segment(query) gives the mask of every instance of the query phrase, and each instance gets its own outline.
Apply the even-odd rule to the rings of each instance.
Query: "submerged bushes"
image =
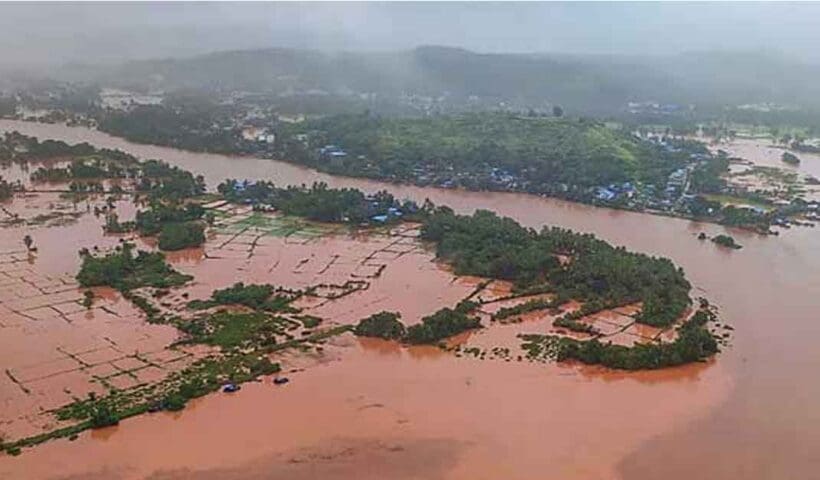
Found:
[[[280,311],[284,311],[288,310],[288,304],[292,299],[287,296],[273,296],[276,290],[274,286],[269,284],[250,284],[246,285],[242,282],[238,282],[230,287],[222,289],[215,290],[212,294],[211,298],[207,300],[194,300],[188,303],[189,308],[200,310],[210,308],[219,305],[242,305],[255,310]]]
[[[712,238],[712,242],[725,247],[735,249],[739,249],[743,247],[735,241],[733,237],[724,234],[720,234]]]
[[[425,344],[434,343],[438,341],[462,332],[468,330],[481,327],[479,319],[474,317],[470,317],[467,313],[458,309],[444,308],[431,315],[423,318],[420,324],[413,325],[408,328],[406,339],[409,343],[420,344]]]
[[[522,346],[528,353],[529,358],[552,358],[558,361],[576,360],[586,364],[601,365],[611,368],[629,370],[665,368],[703,360],[719,352],[717,341],[706,327],[707,323],[714,320],[715,316],[707,304],[679,327],[677,339],[670,343],[637,344],[631,347],[602,342],[597,339],[583,340],[547,335],[521,335],[525,342]]]
[[[469,310],[475,305],[470,302],[462,302],[454,309],[444,308],[431,315],[424,317],[420,323],[406,328],[399,320],[400,314],[391,312],[380,312],[361,320],[354,329],[354,333],[359,336],[375,337],[391,340],[396,340],[414,344],[431,344],[467,330],[481,327],[479,319],[468,315]]]
[[[406,327],[398,320],[401,316],[399,313],[382,311],[365,318],[360,321],[353,330],[355,335],[360,336],[381,338],[388,340],[403,340],[407,332]]]
[[[170,223],[163,226],[158,238],[158,246],[160,250],[171,251],[180,250],[185,248],[201,246],[205,241],[204,226],[198,222],[186,222],[184,223]]]
[[[164,288],[181,285],[193,278],[178,272],[165,262],[165,257],[162,253],[138,251],[136,257],[133,253],[133,244],[125,243],[114,252],[98,257],[92,255],[86,251],[81,252],[82,264],[76,278],[82,287],[107,286],[123,291],[146,286]]]

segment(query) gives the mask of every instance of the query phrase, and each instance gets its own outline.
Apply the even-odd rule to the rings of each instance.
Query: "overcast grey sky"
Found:
[[[402,49],[422,45],[448,45],[488,52],[552,52],[614,54],[660,54],[702,50],[772,50],[820,63],[820,3],[416,3],[293,3],[0,3],[0,63],[59,64],[75,61],[115,61],[136,58],[179,56],[216,50],[280,46],[328,49]]]

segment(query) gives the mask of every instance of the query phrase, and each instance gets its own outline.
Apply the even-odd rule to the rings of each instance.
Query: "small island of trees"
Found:
[[[420,323],[406,327],[400,320],[400,314],[393,312],[381,312],[362,319],[352,331],[358,336],[373,337],[404,342],[412,344],[433,344],[464,331],[482,327],[479,320],[468,313],[475,308],[477,304],[467,301],[462,301],[454,309],[444,308],[428,316],[422,318]]]
[[[713,237],[711,241],[721,246],[733,249],[741,249],[743,245],[737,244],[733,237],[723,234]]]
[[[715,321],[715,313],[704,299],[698,311],[689,319],[681,324],[677,329],[678,337],[672,343],[655,343],[637,344],[631,347],[602,342],[598,338],[582,341],[571,338],[548,335],[520,335],[524,342],[522,346],[527,352],[527,356],[532,359],[554,359],[558,361],[574,360],[593,365],[601,365],[611,368],[630,370],[655,369],[675,366],[707,359],[719,351],[718,343],[706,326],[710,322]]]
[[[406,328],[403,323],[399,320],[401,317],[400,313],[383,311],[378,313],[371,315],[359,321],[353,331],[357,336],[381,338],[387,340],[395,340],[402,341],[406,335]]]
[[[94,256],[86,250],[81,251],[82,263],[77,279],[81,287],[109,286],[124,292],[136,288],[147,286],[159,288],[165,288],[184,284],[193,277],[179,273],[166,263],[164,255],[159,252],[151,252],[139,251],[134,255],[134,244],[124,243],[114,251],[103,256]]]
[[[783,152],[781,159],[783,162],[792,165],[799,165],[801,162],[800,158],[793,154],[789,152]]]
[[[509,218],[500,217],[490,211],[479,211],[471,216],[458,215],[446,207],[439,207],[424,220],[420,238],[435,242],[437,257],[454,265],[457,275],[474,275],[511,281],[520,289],[544,285],[556,294],[559,302],[574,299],[588,304],[591,312],[642,301],[644,307],[638,318],[639,322],[654,326],[668,326],[678,319],[690,303],[689,292],[691,287],[680,268],[676,267],[670,260],[629,252],[623,248],[615,247],[588,234],[579,234],[566,229],[545,227],[540,232],[526,228]],[[559,254],[572,260],[565,264],[558,260]]]

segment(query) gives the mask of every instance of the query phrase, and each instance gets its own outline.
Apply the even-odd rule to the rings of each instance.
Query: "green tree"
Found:
[[[384,311],[372,315],[361,320],[354,329],[354,333],[358,336],[375,337],[390,340],[403,340],[406,334],[406,328],[399,320],[401,316],[398,312],[388,312]]]

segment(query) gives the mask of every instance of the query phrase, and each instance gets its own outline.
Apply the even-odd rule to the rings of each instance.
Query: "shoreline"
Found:
[[[811,372],[804,369],[818,361],[814,332],[819,284],[811,281],[820,265],[815,255],[820,237],[808,229],[793,229],[777,241],[745,232],[740,239],[749,255],[735,255],[691,239],[703,228],[710,236],[726,231],[725,227],[609,209],[527,195],[461,192],[400,186],[397,196],[450,205],[463,214],[479,209],[494,210],[531,228],[554,225],[591,233],[615,245],[670,258],[685,269],[698,294],[705,294],[720,308],[722,317],[738,328],[733,337],[733,347],[699,377],[679,386],[680,378],[655,384],[649,390],[632,391],[633,381],[608,382],[607,378],[582,379],[566,369],[547,368],[530,382],[503,368],[504,362],[486,364],[495,372],[477,376],[482,369],[467,369],[453,377],[461,386],[487,384],[481,395],[467,388],[463,393],[451,392],[435,381],[449,366],[428,350],[401,353],[383,346],[377,353],[388,362],[411,361],[431,370],[410,370],[398,380],[395,374],[401,363],[385,367],[384,380],[376,380],[363,365],[351,366],[350,377],[335,373],[310,388],[299,409],[284,413],[284,417],[306,418],[326,411],[334,421],[352,422],[320,432],[298,444],[307,447],[350,429],[387,440],[389,432],[377,432],[362,425],[367,419],[383,418],[385,412],[397,412],[396,422],[428,432],[438,424],[447,431],[438,432],[475,445],[442,478],[462,479],[493,472],[512,478],[540,478],[547,474],[564,478],[619,478],[614,472],[621,459],[634,453],[643,460],[629,472],[629,479],[688,478],[674,466],[695,463],[704,478],[726,478],[720,465],[748,464],[748,478],[763,478],[759,473],[767,470],[788,478],[813,464],[804,447],[816,440],[820,425],[804,415],[815,405],[820,386],[799,380]],[[245,404],[244,393],[230,401],[215,395],[208,416],[187,413],[163,423],[155,415],[128,421],[115,430],[82,437],[76,442],[55,441],[15,460],[2,459],[0,470],[42,478],[68,473],[56,464],[48,468],[49,458],[62,465],[82,452],[97,458],[96,463],[75,466],[77,474],[94,472],[99,461],[127,469],[122,456],[139,451],[137,473],[122,477],[143,478],[152,471],[198,469],[196,452],[214,452],[226,464],[239,465],[251,460],[244,452],[231,450],[233,428],[241,428],[260,442],[252,457],[284,451],[270,443],[270,431],[283,431],[279,414],[271,410],[271,399]],[[356,187],[371,193],[387,187],[384,183],[335,178],[283,163],[184,152],[130,143],[94,131],[20,123],[26,134],[123,149],[144,158],[163,158],[176,165],[205,174],[212,185],[232,176],[273,180],[280,185],[325,181],[334,187]],[[405,392],[407,385],[443,393],[426,399],[388,398],[390,388]],[[788,461],[774,466],[766,464],[773,434],[782,440]],[[213,423],[235,399],[237,411],[251,418],[248,422]],[[583,470],[579,448],[594,453],[607,470]],[[350,381],[350,390],[338,398],[339,406],[329,397],[317,404],[328,385],[344,385]],[[160,432],[178,432],[170,441],[179,448],[152,448],[151,439]],[[344,409],[350,400],[362,396],[364,404],[381,403],[387,408]],[[741,445],[725,443],[725,431],[738,431],[750,440]],[[498,401],[512,401],[522,414],[498,411]],[[595,435],[578,437],[578,424],[589,425]],[[782,389],[789,389],[788,408],[783,408]],[[555,443],[544,449],[544,430]],[[454,406],[444,409],[440,399],[449,397]],[[583,402],[599,394],[595,408]],[[715,388],[724,392],[716,398],[706,399]],[[41,249],[41,257],[54,258],[49,249]],[[506,453],[502,463],[497,456],[499,446]],[[771,275],[779,269],[790,272],[788,276]],[[684,405],[672,412],[670,401]],[[530,440],[541,447],[530,453]],[[493,401],[483,402],[484,395],[496,395]],[[573,379],[585,382],[576,391]],[[550,383],[541,395],[542,382]],[[229,433],[214,436],[214,429]],[[795,433],[796,424],[806,426]]]
[[[52,126],[59,126],[69,128],[85,128],[126,142],[153,147],[174,149],[192,154],[202,154],[277,162],[281,162],[299,168],[303,168],[316,173],[354,180],[372,181],[400,187],[410,187],[448,191],[457,191],[473,193],[510,193],[563,201],[575,204],[617,211],[622,211],[681,219],[706,224],[716,225],[766,236],[771,235],[777,235],[776,231],[763,232],[759,229],[749,227],[728,225],[702,217],[647,208],[636,208],[602,203],[581,201],[570,198],[531,192],[525,190],[511,189],[468,189],[461,187],[444,187],[436,185],[422,184],[410,181],[396,180],[380,177],[359,176],[319,169],[314,166],[306,165],[279,158],[268,158],[260,155],[232,152],[214,152],[206,150],[192,150],[169,145],[142,142],[113,134],[94,127],[83,125],[69,125],[65,123],[51,123],[32,120],[8,118],[0,118],[2,120]]]

